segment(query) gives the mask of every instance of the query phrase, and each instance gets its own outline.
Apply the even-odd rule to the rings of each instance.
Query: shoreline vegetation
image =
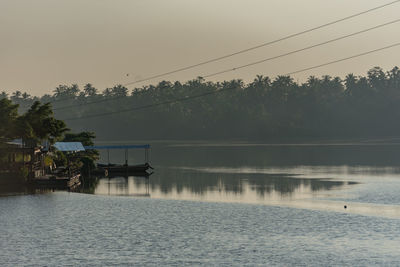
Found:
[[[305,83],[299,83],[289,76],[279,76],[273,79],[259,75],[251,82],[246,84],[240,79],[221,82],[209,82],[200,77],[185,83],[163,81],[155,85],[145,86],[131,90],[119,84],[101,92],[91,84],[86,84],[82,90],[76,85],[59,85],[52,94],[36,97],[17,91],[9,96],[5,93],[0,94],[0,98],[8,98],[14,103],[19,104],[22,110],[27,110],[36,101],[52,104],[56,118],[66,121],[73,131],[94,131],[100,140],[226,140],[265,141],[275,143],[305,142],[309,140],[354,140],[387,138],[400,135],[400,104],[400,71],[397,66],[387,72],[376,66],[364,76],[348,75],[343,79],[326,75],[318,78],[311,75]],[[180,100],[202,94],[206,95],[185,101]]]
[[[37,178],[49,176],[49,179],[58,179],[56,175],[62,175],[59,170],[64,170],[66,178],[72,175],[71,170],[79,170],[81,174],[86,174],[88,169],[94,169],[99,154],[96,150],[92,150],[73,153],[63,152],[56,150],[53,146],[57,141],[68,142],[80,142],[86,146],[92,146],[95,135],[91,132],[72,133],[66,125],[64,121],[56,119],[50,103],[41,104],[39,101],[35,101],[24,113],[19,114],[19,104],[15,104],[10,100],[3,97],[0,101],[0,184],[3,187],[7,184],[13,187],[18,185],[22,188],[34,184]]]

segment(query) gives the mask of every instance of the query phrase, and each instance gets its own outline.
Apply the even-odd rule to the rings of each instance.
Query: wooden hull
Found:
[[[103,165],[99,164],[97,169],[91,172],[91,174],[96,175],[107,176],[126,176],[130,175],[137,176],[149,176],[151,173],[151,169],[153,169],[150,165],[146,163],[147,164],[133,165],[129,166],[125,165]]]

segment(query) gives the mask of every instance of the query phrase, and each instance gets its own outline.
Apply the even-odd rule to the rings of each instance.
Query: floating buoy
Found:
[[[347,205],[344,205],[344,209],[347,209]]]

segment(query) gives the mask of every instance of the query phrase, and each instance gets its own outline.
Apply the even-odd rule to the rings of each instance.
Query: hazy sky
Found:
[[[16,90],[26,91],[34,95],[49,93],[58,85],[76,83],[81,86],[90,82],[101,90],[119,83],[126,83],[240,50],[356,13],[392,1],[374,0],[218,0],[0,0],[0,91],[12,92]],[[292,56],[214,77],[213,80],[240,78],[250,82],[256,74],[275,76],[399,42],[400,38],[399,23],[393,25]],[[183,81],[293,50],[400,18],[400,2],[384,9],[295,38],[223,61],[165,77],[162,79]],[[348,73],[363,74],[372,67],[378,65],[388,69],[400,64],[400,46],[386,51],[295,75],[302,82],[307,76],[328,74],[343,76]],[[132,88],[160,81],[156,80],[131,86]]]

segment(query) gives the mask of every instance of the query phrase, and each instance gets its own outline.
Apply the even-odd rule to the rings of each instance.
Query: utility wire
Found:
[[[296,50],[272,57],[261,60],[247,64],[214,73],[203,76],[201,77],[206,78],[233,71],[243,68],[255,65],[287,56],[301,52],[314,48],[338,41],[344,39],[358,35],[367,32],[380,28],[396,23],[400,22],[400,18],[392,21],[385,23],[366,29],[336,38],[323,42],[309,46]],[[127,96],[120,96],[118,97],[108,98],[90,102],[86,103],[65,106],[53,109],[54,111],[61,110],[83,106],[100,103],[121,99]]]
[[[263,63],[269,61],[284,57],[290,55],[308,50],[331,43],[347,38],[357,35],[389,25],[400,22],[400,19],[395,19],[397,20],[392,21],[382,24],[360,31],[346,35],[336,38],[323,42],[296,50],[286,53],[277,56],[271,57],[254,62],[221,71],[210,74],[201,77],[206,78],[233,71],[244,68]]]
[[[126,86],[146,81],[176,73],[191,69],[200,66],[215,62],[244,53],[263,47],[267,46],[286,40],[320,29],[354,18],[392,5],[396,4],[400,2],[400,0],[396,0],[364,11],[330,22],[296,33],[268,42],[264,43],[245,49],[241,50],[222,56],[210,59],[202,62],[184,67],[163,73],[152,76],[142,79],[135,81],[123,84],[121,85]],[[66,101],[76,99],[76,95],[72,97],[70,97],[52,101],[49,103],[54,103]]]
[[[311,67],[306,68],[291,72],[284,74],[286,75],[290,75],[299,73],[314,69],[341,62],[356,58],[364,56],[370,54],[385,50],[395,47],[400,46],[400,42],[388,46],[372,50],[362,53],[352,56],[329,62]]]
[[[126,109],[115,111],[98,114],[95,114],[76,118],[62,119],[66,121],[77,120],[79,120],[85,118],[90,118],[99,117],[116,114],[133,111],[138,110],[145,109],[162,105],[180,102],[188,101],[193,99],[202,97],[218,93],[225,91],[232,90],[232,88],[224,88],[226,89],[221,89],[217,91],[212,91],[197,95],[192,96],[188,96],[171,100],[152,104]]]
[[[151,80],[157,78],[180,72],[187,70],[207,64],[215,62],[244,53],[263,47],[267,46],[286,40],[320,29],[351,19],[374,11],[381,9],[386,7],[400,2],[400,0],[396,0],[364,11],[343,18],[318,26],[296,33],[268,42],[235,52],[222,56],[214,58],[195,64],[173,70],[145,78],[135,81],[129,82],[122,85],[126,86],[139,83]]]
[[[100,113],[79,117],[68,118],[62,120],[69,121],[78,120],[90,118],[100,117],[117,114],[133,111],[137,110],[146,109],[167,104],[188,101],[193,99],[200,98],[206,96],[220,93],[226,91],[236,89],[234,88],[226,88],[215,91],[212,91],[197,95],[189,96],[184,97],[157,103],[140,106],[132,108],[124,109],[116,111]],[[337,60],[314,66],[287,73],[284,75],[288,75],[303,72],[314,69],[333,64],[341,62],[360,57],[374,53],[385,50],[395,47],[400,46],[400,42],[391,45],[376,49]]]

